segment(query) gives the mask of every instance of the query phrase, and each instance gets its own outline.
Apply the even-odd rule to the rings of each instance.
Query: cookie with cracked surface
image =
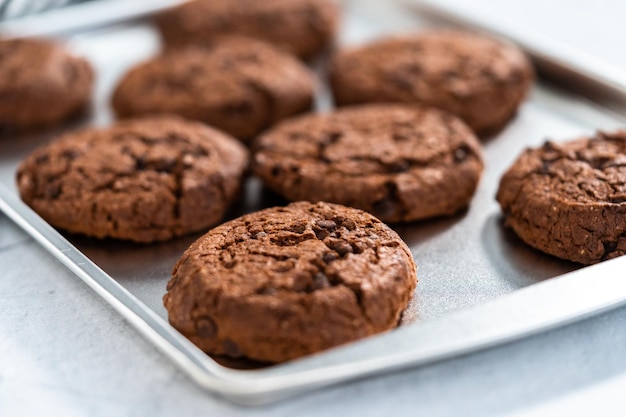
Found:
[[[248,161],[248,151],[235,139],[200,123],[174,118],[153,118],[140,120],[125,121],[104,129],[89,129],[69,134],[37,150],[22,162],[18,170],[17,181],[22,199],[52,225],[73,232],[99,238],[111,237],[145,243],[164,240],[210,227],[220,220],[240,189],[240,182]]]
[[[59,45],[44,40],[34,39],[0,40],[0,126],[12,129],[32,129],[55,124],[82,111],[87,107],[90,100],[94,75],[91,67],[86,60],[71,55]]]
[[[340,109],[332,113],[308,115],[285,121],[259,138],[255,145],[253,170],[267,186],[290,200],[329,201],[363,209],[388,222],[414,221],[437,216],[451,215],[466,207],[474,194],[483,169],[481,145],[471,131],[459,118],[441,111],[420,106],[392,105],[370,105]]]
[[[534,77],[530,62],[516,47],[485,37],[468,33],[448,31],[432,31],[417,34],[380,40],[364,46],[340,51],[333,59],[331,65],[331,82],[336,102],[340,105],[345,105],[372,102],[400,102],[425,104],[445,110],[460,117],[479,135],[487,135],[501,129],[514,115],[518,107],[527,94]]]
[[[164,298],[170,323],[206,352],[273,363],[289,360],[394,328],[397,324],[412,295],[417,282],[416,267],[408,247],[393,230],[366,212],[333,204],[298,202],[249,214],[214,228],[190,246],[176,264]]]
[[[204,44],[220,36],[243,36],[268,42],[279,48],[303,58],[309,58],[319,53],[331,43],[337,31],[339,14],[338,6],[331,0],[197,0],[186,3],[157,16],[156,22],[166,46],[178,48],[191,44]]]
[[[626,130],[612,133],[598,133],[594,136],[563,143],[547,142],[541,147],[524,151],[502,178],[497,195],[508,226],[512,228],[523,241],[537,249],[560,258],[584,264],[591,264],[626,254]]]
[[[192,48],[167,53],[133,68],[122,80],[117,87],[113,97],[113,106],[118,117],[130,117],[152,114],[174,114],[190,119],[204,122],[246,141],[281,119],[310,109],[313,102],[314,79],[309,70],[296,59],[264,43],[238,38],[228,38],[206,48]]]

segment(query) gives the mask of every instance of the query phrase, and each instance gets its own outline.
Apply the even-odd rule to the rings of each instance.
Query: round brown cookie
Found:
[[[265,41],[289,52],[304,58],[310,57],[318,53],[332,41],[337,31],[339,11],[333,0],[196,0],[184,4],[158,16],[156,20],[166,46],[179,47],[191,44],[201,44],[212,41],[215,37],[226,35],[244,36]]]
[[[66,135],[50,144],[39,148],[20,165],[17,176],[19,190],[23,200],[54,226],[73,232],[101,238],[110,237],[141,242],[163,241],[184,234],[205,229],[217,223],[237,194],[248,159],[247,150],[235,139],[204,125],[175,118],[154,118],[121,122],[106,129],[89,129]]]
[[[94,75],[90,65],[83,59],[72,56],[60,46],[47,41],[34,39],[0,40],[0,126],[16,129],[34,128],[56,123],[85,109],[90,100]]]
[[[217,227],[192,244],[176,264],[164,298],[170,323],[204,351],[214,354],[248,358],[266,362],[282,362],[393,328],[398,324],[401,314],[411,297],[417,281],[416,268],[409,249],[396,233],[374,217],[362,211],[333,204],[298,202],[249,214]]]
[[[496,131],[503,127],[514,114],[530,88],[533,77],[533,70],[527,58],[515,47],[484,37],[463,32],[437,31],[381,40],[361,47],[340,51],[333,59],[331,65],[331,82],[336,102],[341,105],[371,102],[401,102],[420,103],[440,108],[461,117],[477,134],[485,135]]]
[[[113,106],[118,116],[123,117],[152,114],[176,114],[186,118],[205,122],[246,141],[274,123],[284,118],[310,109],[313,101],[314,79],[309,70],[294,58],[263,43],[239,38],[228,38],[208,48],[192,48],[166,53],[134,68],[120,81],[113,98]]]
[[[384,221],[394,222],[418,220],[436,216],[453,214],[467,206],[477,186],[483,167],[480,144],[468,127],[456,117],[438,110],[414,106],[392,105],[371,105],[341,109],[329,114],[313,114],[285,121],[258,139],[253,160],[253,170],[269,187],[290,200],[329,201],[359,208],[370,212]]]
[[[526,150],[502,177],[497,195],[508,225],[528,244],[549,254],[565,259],[585,264],[590,264],[626,254],[626,130],[613,133],[597,133],[594,137],[581,139],[559,144],[547,142],[540,148]]]

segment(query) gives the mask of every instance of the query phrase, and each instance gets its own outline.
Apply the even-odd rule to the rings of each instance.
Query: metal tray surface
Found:
[[[419,284],[399,329],[291,362],[256,370],[237,370],[224,367],[200,351],[170,326],[161,299],[174,262],[199,234],[156,245],[139,245],[109,240],[100,241],[76,236],[63,237],[22,204],[17,197],[14,175],[19,161],[37,146],[48,142],[64,129],[43,134],[17,137],[4,137],[0,142],[0,208],[89,285],[160,349],[202,386],[235,402],[250,404],[266,403],[313,388],[367,375],[434,361],[507,342],[626,303],[626,284],[619,271],[626,267],[626,257],[585,268],[545,255],[528,247],[502,225],[499,208],[494,198],[500,176],[525,147],[538,145],[548,138],[558,140],[572,138],[601,129],[613,129],[626,124],[624,119],[573,94],[556,90],[539,83],[508,127],[497,135],[484,140],[486,170],[470,207],[456,216],[394,227],[409,245],[418,265]],[[67,45],[91,60],[98,72],[94,109],[89,118],[70,127],[107,124],[112,120],[108,104],[112,87],[129,66],[156,53],[159,48],[158,38],[153,28],[145,23],[71,37]],[[424,27],[428,23],[396,7],[367,2],[345,2],[346,14],[340,44],[357,43],[382,34]],[[285,202],[261,186],[257,179],[252,178],[247,181],[245,196],[229,213],[228,218]],[[328,109],[330,102],[327,90],[320,85],[318,109]],[[322,60],[311,64],[319,70],[325,66]],[[594,286],[586,285],[593,278]]]

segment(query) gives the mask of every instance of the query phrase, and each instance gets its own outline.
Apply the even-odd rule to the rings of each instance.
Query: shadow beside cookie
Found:
[[[501,214],[493,214],[485,221],[481,234],[481,240],[486,257],[502,279],[507,280],[517,287],[523,287],[579,269],[582,265],[560,259],[537,250],[526,244],[510,229],[505,226]]]
[[[452,216],[440,217],[407,223],[401,223],[389,224],[411,248],[426,242],[438,235],[442,234],[461,221],[466,217],[469,212],[467,208]]]

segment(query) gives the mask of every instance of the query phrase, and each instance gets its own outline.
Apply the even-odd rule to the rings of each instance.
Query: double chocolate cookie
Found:
[[[118,85],[113,98],[113,106],[118,117],[126,117],[153,114],[175,114],[190,119],[204,122],[246,141],[279,120],[310,109],[313,101],[314,79],[309,70],[296,59],[266,44],[250,40],[229,38],[204,48],[193,48],[167,53],[140,65],[131,70]]]
[[[417,281],[416,267],[408,248],[395,232],[372,216],[362,211],[333,204],[299,202],[283,207],[272,208],[247,215],[216,227],[192,244],[176,264],[164,300],[170,323],[204,351],[213,354],[247,358],[267,362],[282,362],[393,328],[397,325],[401,315],[412,295]]]
[[[508,226],[512,228],[522,240],[537,249],[560,258],[590,265],[603,260],[626,254],[626,130],[613,133],[598,133],[594,136],[559,144],[547,141],[541,148],[526,150],[505,174],[501,180],[497,198],[502,208]]]
[[[237,140],[202,124],[173,118],[154,118],[122,122],[105,129],[89,129],[67,135],[35,151],[20,165],[17,176],[18,186],[22,199],[52,225],[69,231],[99,238],[111,237],[139,242],[163,241],[173,237],[208,228],[220,220],[240,188],[240,181],[248,160],[247,150]]]
[[[55,124],[85,109],[90,101],[94,75],[90,65],[85,60],[71,55],[60,46],[47,41],[34,39],[22,40],[0,40],[0,126],[12,129],[30,129]]]
[[[364,46],[342,51],[335,56],[331,65],[331,81],[336,102],[340,105],[374,102],[400,102],[425,104],[445,110],[460,117],[478,134],[485,135],[500,130],[514,114],[530,88],[533,77],[531,65],[523,53],[514,46],[469,33],[446,31],[434,31],[408,36],[385,39]]]
[[[318,53],[332,41],[337,30],[338,22],[338,8],[332,0],[197,0],[186,3],[159,16],[156,20],[166,46],[179,47],[191,44],[205,44],[220,36],[228,35],[243,36],[268,42],[284,50],[304,58],[310,57]]]
[[[253,170],[267,186],[290,200],[329,201],[363,209],[388,222],[412,221],[437,216],[453,214],[467,206],[478,184],[483,168],[480,144],[469,128],[455,116],[435,109],[414,106],[392,105],[372,105],[341,109],[329,114],[312,114],[285,121],[257,139],[253,161]]]

